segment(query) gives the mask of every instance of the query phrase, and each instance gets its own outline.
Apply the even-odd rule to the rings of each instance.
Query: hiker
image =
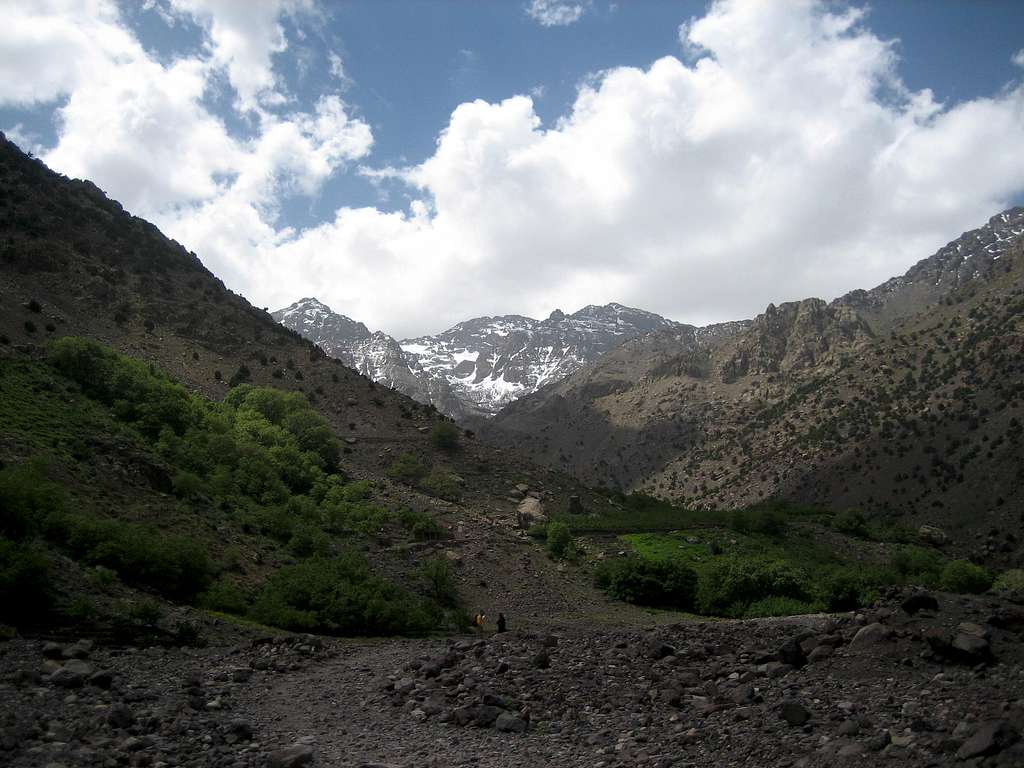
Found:
[[[506,631],[506,619],[503,613],[499,612],[497,619],[497,633],[502,633]]]
[[[478,633],[482,636],[483,635],[485,620],[485,614],[481,611],[474,616],[472,624],[477,628]]]

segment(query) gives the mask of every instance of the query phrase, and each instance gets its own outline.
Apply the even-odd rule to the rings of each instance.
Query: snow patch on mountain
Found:
[[[681,325],[654,314],[614,303],[602,306],[590,305],[568,316],[556,309],[545,321],[517,315],[472,318],[436,335],[399,340],[381,332],[371,333],[363,324],[336,313],[315,298],[306,298],[272,314],[278,321],[320,345],[326,351],[377,382],[390,386],[457,418],[473,415],[491,416],[512,401],[567,376],[628,339]]]

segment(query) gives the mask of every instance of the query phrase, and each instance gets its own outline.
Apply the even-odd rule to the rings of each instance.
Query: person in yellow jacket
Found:
[[[481,611],[474,616],[472,621],[473,625],[477,629],[478,633],[482,636],[484,632],[484,628],[486,617],[484,613]]]

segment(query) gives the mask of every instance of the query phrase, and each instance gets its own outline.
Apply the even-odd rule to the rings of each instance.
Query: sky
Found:
[[[514,313],[535,317],[615,301],[696,325],[755,316],[771,302],[833,296],[881,283],[1024,196],[1024,1],[877,0],[872,4],[824,0],[289,0],[0,0],[0,131],[61,173],[88,180],[197,254],[208,268],[257,306],[275,309],[312,295],[342,313],[400,338],[435,333],[469,317]]]

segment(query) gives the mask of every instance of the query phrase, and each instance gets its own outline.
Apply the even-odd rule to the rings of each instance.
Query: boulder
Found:
[[[905,612],[911,615],[914,615],[923,610],[932,611],[938,611],[939,607],[936,598],[927,592],[919,591],[911,595],[902,602],[900,607]]]
[[[800,644],[796,638],[791,638],[783,644],[778,653],[778,660],[783,663],[798,669],[806,665],[807,658]]]
[[[782,703],[780,714],[781,718],[787,722],[790,726],[797,726],[805,724],[811,717],[810,712],[801,703],[791,700],[787,700]]]
[[[269,768],[298,768],[312,763],[314,758],[314,751],[311,746],[303,744],[294,744],[294,745],[273,751],[269,754],[268,761]]]
[[[1019,735],[1016,731],[1006,720],[992,720],[982,723],[973,736],[961,745],[957,752],[958,760],[968,760],[973,758],[997,754],[1013,744],[1019,739]]]
[[[542,503],[539,499],[529,496],[521,501],[517,507],[516,518],[517,526],[522,529],[528,529],[536,524],[545,524],[548,520]]]
[[[935,526],[927,525],[922,525],[918,530],[918,538],[924,543],[936,546],[942,546],[948,543],[948,537],[944,530]]]
[[[874,646],[886,641],[889,637],[891,633],[890,629],[884,625],[879,623],[874,623],[866,625],[858,630],[850,644],[850,648],[861,648]]]
[[[72,659],[50,675],[49,682],[60,687],[73,688],[81,687],[84,683],[95,671],[90,665],[80,660]]]
[[[495,722],[495,729],[502,732],[511,732],[519,733],[527,731],[527,723],[523,718],[508,712],[502,712],[497,718]]]

